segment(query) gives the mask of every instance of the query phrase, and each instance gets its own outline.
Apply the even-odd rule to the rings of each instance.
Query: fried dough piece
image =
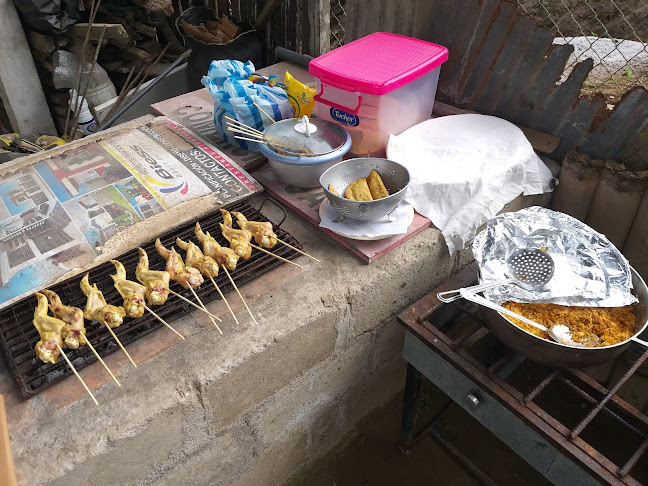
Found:
[[[331,184],[329,184],[328,189],[331,193],[339,197],[340,197],[339,193],[336,190]]]
[[[361,201],[369,201],[373,200],[366,178],[362,178],[355,181],[348,186],[345,193],[345,198],[350,200]]]
[[[372,170],[368,177],[367,176],[367,181],[371,195],[374,200],[384,198],[390,195],[386,188],[380,176],[376,170]]]

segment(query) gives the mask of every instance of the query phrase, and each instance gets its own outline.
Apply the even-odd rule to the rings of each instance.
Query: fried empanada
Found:
[[[380,176],[376,170],[372,170],[367,178],[368,186],[373,200],[384,198],[390,195],[386,188]]]
[[[345,198],[350,200],[361,201],[369,201],[373,200],[366,178],[361,178],[351,183],[347,188],[345,192]]]
[[[330,184],[329,184],[328,188],[329,192],[330,192],[336,196],[341,197],[334,187]]]

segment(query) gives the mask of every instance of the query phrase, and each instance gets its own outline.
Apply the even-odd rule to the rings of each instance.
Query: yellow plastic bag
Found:
[[[309,87],[292,77],[289,72],[286,72],[284,82],[289,102],[294,112],[294,116],[298,118],[305,115],[310,117],[315,103],[314,96],[316,93],[316,89]]]

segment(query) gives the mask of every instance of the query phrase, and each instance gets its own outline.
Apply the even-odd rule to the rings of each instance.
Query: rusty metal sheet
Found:
[[[442,67],[436,99],[451,105],[501,117],[523,126],[550,133],[561,138],[560,146],[549,156],[560,161],[568,151],[579,148],[589,156],[599,159],[618,159],[648,123],[648,92],[639,86],[626,94],[612,112],[605,110],[605,100],[599,96],[585,97],[580,95],[580,87],[594,63],[589,59],[574,68],[565,82],[558,84],[573,47],[568,45],[552,45],[553,35],[526,16],[520,15],[513,4],[505,0],[405,0],[398,2],[383,0],[347,0],[346,35],[347,42],[377,31],[387,31],[409,35],[447,46],[451,57]],[[640,146],[632,152],[633,169],[648,169],[648,147]],[[399,11],[416,12],[416,16],[394,21],[394,3],[399,3]]]

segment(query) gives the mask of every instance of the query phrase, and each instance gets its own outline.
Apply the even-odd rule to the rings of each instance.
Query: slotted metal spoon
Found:
[[[465,290],[476,293],[492,288],[512,283],[519,284],[528,289],[537,289],[541,288],[549,282],[553,276],[555,267],[553,260],[547,252],[537,248],[524,248],[516,251],[506,260],[508,278],[488,283],[465,288]],[[460,291],[463,289],[457,289],[449,291],[438,293],[437,296],[440,301],[447,303],[458,299],[462,297]]]

